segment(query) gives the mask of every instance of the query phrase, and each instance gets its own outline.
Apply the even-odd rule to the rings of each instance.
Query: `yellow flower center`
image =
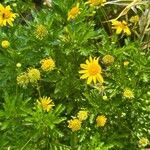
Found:
[[[10,12],[8,11],[6,11],[2,13],[2,18],[5,19],[9,19],[10,17]]]
[[[41,101],[41,104],[44,110],[46,110],[49,105],[49,101],[48,100],[45,100]]]
[[[96,75],[101,72],[101,69],[99,65],[94,63],[93,63],[89,65],[88,70],[90,76],[92,76]]]

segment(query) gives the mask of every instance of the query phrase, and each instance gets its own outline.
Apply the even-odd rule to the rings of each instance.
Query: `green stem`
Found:
[[[75,132],[72,132],[71,137],[71,142],[70,140],[71,148],[72,150],[76,150],[77,141],[77,137]]]
[[[40,87],[37,82],[36,87],[37,85],[37,89],[39,96],[40,98],[41,96]]]

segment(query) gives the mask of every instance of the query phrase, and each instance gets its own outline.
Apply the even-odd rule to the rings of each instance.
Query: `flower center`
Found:
[[[99,65],[93,63],[93,64],[90,65],[88,69],[89,74],[93,76],[96,75],[101,72],[101,69]]]
[[[123,30],[126,29],[127,25],[127,24],[123,22],[121,24],[120,22],[120,26],[119,24],[120,28],[122,28]]]
[[[44,109],[48,109],[47,108],[49,104],[47,101],[42,101],[41,104],[42,102],[42,106]]]
[[[46,104],[48,103],[44,103],[42,104],[44,109],[46,109],[48,105]]]
[[[2,13],[2,18],[5,19],[11,18],[10,17],[10,12],[6,11]]]

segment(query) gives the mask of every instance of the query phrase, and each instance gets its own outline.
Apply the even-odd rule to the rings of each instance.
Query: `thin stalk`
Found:
[[[36,86],[37,86],[36,90],[37,89],[39,96],[40,98],[41,96],[40,87],[37,82]]]

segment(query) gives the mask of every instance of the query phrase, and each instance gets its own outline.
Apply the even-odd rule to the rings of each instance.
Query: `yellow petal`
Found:
[[[116,25],[120,24],[120,22],[116,20],[112,20],[111,23],[112,21],[112,25],[116,26]]]
[[[96,76],[93,76],[93,81],[95,85],[96,83]]]
[[[94,57],[93,62],[94,63],[96,63],[97,65],[99,58],[98,56],[98,58]]]
[[[89,74],[85,74],[81,76],[80,79],[84,79],[89,77]]]
[[[11,20],[9,20],[7,21],[10,26],[14,26],[13,25]]]
[[[125,25],[127,25],[127,22],[123,20],[122,23]]]
[[[0,4],[0,10],[4,9],[4,8],[2,4]]]
[[[6,7],[7,10],[11,10],[10,6],[9,5],[7,6]]]
[[[92,76],[90,76],[87,81],[87,84],[90,84],[92,81]]]
[[[86,60],[86,64],[89,64],[90,63],[88,59]]]
[[[16,14],[12,14],[12,17],[15,18],[16,18]]]
[[[89,67],[85,64],[80,64],[80,67],[83,69],[87,69]]]
[[[127,26],[124,30],[124,33],[128,34],[126,35],[131,35],[131,32],[129,28]]]
[[[89,58],[90,62],[92,62],[93,61],[91,55]]]
[[[85,73],[89,72],[87,71],[89,70],[80,70],[79,72],[80,74]]]
[[[122,28],[118,27],[117,26],[116,34],[120,34],[122,32]]]
[[[6,26],[6,20],[3,20],[3,25]]]
[[[98,74],[97,76],[97,80],[101,83],[105,82],[104,81],[103,77],[101,76],[103,75]]]

